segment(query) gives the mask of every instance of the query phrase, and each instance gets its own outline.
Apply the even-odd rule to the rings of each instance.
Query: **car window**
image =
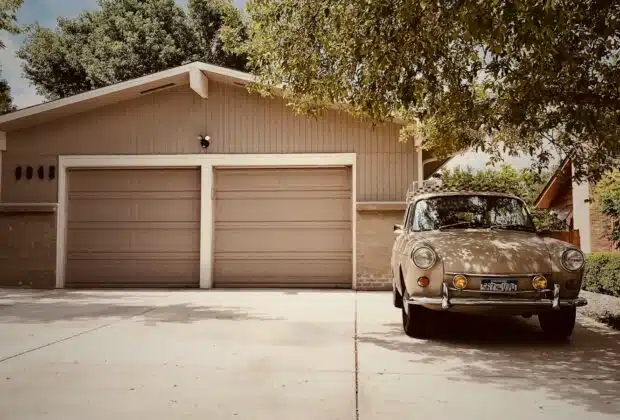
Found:
[[[404,223],[405,230],[410,230],[412,224],[413,214],[413,204],[409,204],[411,205],[408,205]]]
[[[424,231],[448,228],[490,228],[534,231],[535,229],[530,215],[521,201],[511,197],[476,195],[465,195],[461,196],[446,196],[434,197],[418,201],[412,214],[413,218],[412,231]]]

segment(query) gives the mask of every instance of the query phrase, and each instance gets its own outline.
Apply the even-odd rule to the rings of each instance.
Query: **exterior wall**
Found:
[[[344,114],[332,110],[319,119],[297,116],[278,98],[263,98],[255,94],[250,94],[243,88],[216,82],[209,82],[209,99],[202,99],[186,86],[163,91],[7,134],[7,150],[4,154],[2,199],[6,202],[57,202],[57,179],[48,179],[48,166],[58,164],[58,155],[116,154],[186,154],[203,153],[196,135],[203,134],[212,137],[208,154],[317,153],[357,153],[357,201],[403,201],[408,185],[415,179],[417,172],[417,157],[412,142],[404,144],[398,141],[398,125],[387,124],[374,127]],[[16,182],[14,172],[17,165],[33,167],[34,177]],[[37,179],[37,168],[44,165],[45,180]]]
[[[584,253],[590,253],[592,248],[591,243],[591,224],[589,206],[588,202],[590,198],[589,185],[585,183],[578,184],[574,181],[572,181],[573,218],[573,229],[579,230],[581,249]]]
[[[56,213],[52,211],[36,212],[17,210],[5,211],[0,212],[0,253],[0,287],[23,287],[49,289],[55,287],[56,239]]]
[[[393,225],[402,223],[404,215],[404,210],[376,211],[358,211],[357,216],[357,290],[391,290],[392,273],[390,267],[390,262],[392,247],[394,240]]]
[[[591,200],[589,207],[589,213],[591,228],[591,252],[607,252],[616,251],[613,247],[613,242],[611,241],[610,234],[612,227],[612,220],[600,212],[599,208],[600,204],[598,199],[599,197],[594,188],[590,188]]]

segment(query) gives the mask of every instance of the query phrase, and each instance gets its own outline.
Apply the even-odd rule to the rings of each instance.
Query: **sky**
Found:
[[[56,20],[58,16],[74,17],[84,10],[91,10],[97,7],[98,0],[26,0],[18,12],[18,24],[31,24],[37,22],[42,26],[50,28],[56,28]],[[0,37],[6,45],[6,50],[0,50],[0,62],[2,66],[2,77],[6,79],[10,85],[15,104],[20,108],[38,104],[44,101],[44,98],[38,95],[35,90],[21,74],[21,61],[15,57],[15,53],[19,48],[24,38],[24,34],[16,36],[2,33]],[[446,168],[453,168],[459,166],[470,166],[475,169],[483,169],[489,159],[484,153],[467,152],[452,159]],[[530,163],[529,159],[522,157],[517,158],[504,156],[504,161],[518,168],[528,167]],[[247,0],[232,0],[238,8],[243,6]],[[182,5],[186,5],[188,0],[175,0]]]

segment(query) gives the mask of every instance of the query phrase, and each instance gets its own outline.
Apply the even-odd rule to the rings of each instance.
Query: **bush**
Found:
[[[602,252],[598,253],[592,253],[587,256],[584,277],[584,290],[615,296],[620,296],[620,252],[616,253],[607,253]]]

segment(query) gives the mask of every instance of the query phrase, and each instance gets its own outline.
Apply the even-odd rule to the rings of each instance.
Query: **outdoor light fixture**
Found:
[[[198,139],[200,142],[200,144],[203,149],[207,149],[209,147],[210,143],[210,136],[206,136],[200,135],[199,134]]]

